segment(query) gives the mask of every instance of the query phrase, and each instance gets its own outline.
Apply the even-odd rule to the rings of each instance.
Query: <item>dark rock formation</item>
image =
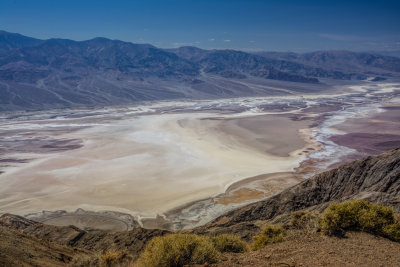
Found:
[[[112,249],[119,250],[127,250],[133,255],[137,255],[142,251],[149,240],[155,236],[160,236],[168,233],[168,231],[162,230],[152,230],[141,228],[136,228],[130,231],[115,232],[99,230],[87,231],[82,230],[74,226],[68,226],[64,227],[48,225],[29,220],[20,216],[9,214],[5,214],[0,217],[0,227],[3,227],[17,230],[21,233],[27,235],[50,242],[53,242],[64,246],[68,246],[93,251],[103,251]]]
[[[287,214],[294,211],[305,209],[314,209],[321,210],[331,203],[343,201],[351,199],[365,199],[372,202],[392,206],[396,212],[400,212],[400,148],[398,148],[379,155],[370,157],[345,164],[337,168],[321,173],[270,198],[238,209],[221,216],[212,222],[195,230],[195,232],[201,233],[225,231],[231,231],[239,233],[243,228],[250,232],[257,228],[253,222],[270,220],[280,215]]]

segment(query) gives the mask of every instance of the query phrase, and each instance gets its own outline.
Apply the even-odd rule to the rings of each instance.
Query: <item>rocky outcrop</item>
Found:
[[[240,233],[245,229],[249,234],[241,235],[246,237],[259,228],[253,222],[270,220],[280,215],[303,209],[316,209],[321,210],[331,203],[337,201],[342,201],[350,199],[363,199],[380,204],[391,205],[395,211],[400,212],[400,148],[398,148],[379,155],[351,162],[334,169],[321,173],[266,200],[249,205],[230,212],[220,217],[208,224],[193,230],[198,233],[201,233],[226,231]]]
[[[62,245],[43,239],[39,239],[32,236],[11,228],[3,226],[0,226],[0,266],[46,266],[50,267],[57,266],[68,266],[76,258],[83,258],[95,256],[95,253],[87,250]]]
[[[152,230],[140,228],[135,228],[130,231],[125,231],[117,232],[100,230],[86,231],[80,229],[74,226],[68,226],[64,227],[48,225],[26,219],[20,216],[9,214],[5,214],[0,217],[0,227],[16,230],[22,234],[50,242],[56,243],[60,245],[78,248],[93,251],[103,251],[112,249],[119,250],[126,250],[133,255],[137,255],[142,251],[149,240],[155,236],[160,236],[168,233],[168,231],[156,229]]]

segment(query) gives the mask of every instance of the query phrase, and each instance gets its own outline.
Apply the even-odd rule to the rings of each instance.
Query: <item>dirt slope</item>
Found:
[[[225,254],[222,261],[211,266],[311,266],[371,266],[375,267],[382,266],[399,266],[400,260],[400,244],[383,238],[364,233],[347,233],[347,238],[326,237],[319,233],[314,233],[305,235],[304,232],[299,232],[281,243],[271,244],[258,251],[239,254]]]
[[[94,253],[87,250],[79,249],[61,245],[44,239],[38,239],[34,237],[9,228],[8,227],[0,226],[0,266],[60,266],[68,264],[74,257],[85,256],[90,256]]]

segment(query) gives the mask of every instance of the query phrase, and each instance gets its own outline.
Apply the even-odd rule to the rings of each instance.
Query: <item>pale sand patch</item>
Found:
[[[58,226],[73,225],[82,229],[86,229],[89,224],[93,229],[107,230],[116,231],[124,231],[128,230],[128,226],[124,221],[120,220],[113,219],[105,216],[98,216],[76,215],[62,215],[64,216],[52,218],[42,221],[42,223]]]
[[[305,156],[299,155],[305,143],[298,131],[309,126],[311,121],[293,121],[286,116],[268,115],[253,117],[222,120],[204,119],[204,114],[176,114],[168,115],[145,116],[123,120],[107,125],[100,125],[66,134],[64,138],[74,138],[83,140],[83,148],[51,154],[9,171],[0,176],[0,212],[11,212],[22,215],[43,210],[61,210],[73,211],[79,208],[94,211],[113,210],[143,217],[153,217],[183,204],[223,193],[231,184],[245,178],[267,173],[292,171]],[[207,117],[215,116],[209,113]],[[285,131],[280,130],[284,125]]]
[[[215,203],[218,204],[223,204],[225,205],[235,203],[241,203],[249,200],[260,199],[264,197],[264,193],[261,191],[255,189],[241,188],[232,193],[232,194],[220,199]]]
[[[285,189],[298,183],[304,179],[293,172],[279,172],[275,173],[264,174],[244,179],[233,184],[226,190],[226,193],[221,195],[216,198],[216,203],[219,204],[230,205],[228,204],[240,203],[251,200],[266,198],[278,193]]]

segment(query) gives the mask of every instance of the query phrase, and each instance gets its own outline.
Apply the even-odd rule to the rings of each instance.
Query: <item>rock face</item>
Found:
[[[16,230],[21,234],[33,237],[36,239],[45,240],[48,242],[56,243],[62,246],[72,247],[95,252],[113,249],[120,250],[126,250],[133,255],[137,255],[142,251],[149,240],[155,236],[160,236],[168,233],[168,231],[160,230],[151,230],[140,228],[136,228],[130,231],[115,232],[99,230],[89,231],[85,231],[73,226],[63,227],[48,225],[32,221],[16,215],[9,214],[5,214],[0,217],[0,229],[11,229]]]
[[[245,229],[249,231],[257,228],[253,223],[261,220],[263,221],[270,220],[280,215],[303,209],[317,209],[321,210],[331,203],[353,199],[365,199],[372,202],[392,206],[396,212],[400,212],[400,148],[398,148],[379,155],[351,162],[334,169],[321,173],[290,188],[266,200],[255,203],[230,212],[220,217],[209,224],[194,230],[199,233],[203,233],[230,229],[235,232]]]

